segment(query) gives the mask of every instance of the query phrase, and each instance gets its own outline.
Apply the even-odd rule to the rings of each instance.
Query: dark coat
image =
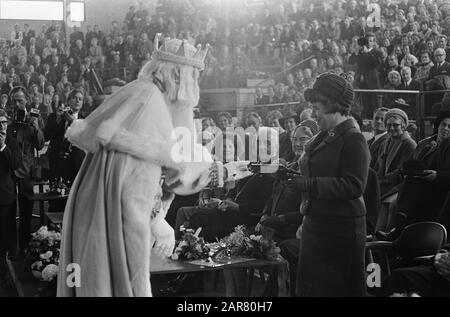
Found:
[[[448,62],[444,62],[442,66],[440,67],[435,63],[436,64],[432,67],[431,68],[429,74],[429,79],[431,79],[438,75],[445,75],[450,76],[450,63]]]
[[[67,145],[71,144],[65,139],[65,133],[67,129],[66,121],[63,117],[59,123],[56,119],[57,118],[56,113],[53,113],[48,116],[47,124],[44,130],[45,140],[50,141],[48,150],[47,151],[47,155],[49,159],[50,168],[54,174],[53,177],[62,177],[72,183],[80,168],[85,156],[85,152],[75,146],[71,146],[70,154],[68,158],[64,159],[60,157],[60,152],[64,146],[63,141]],[[82,115],[79,115],[79,119],[81,119]]]
[[[375,168],[378,161],[378,155],[380,151],[380,149],[385,140],[388,138],[388,134],[386,132],[384,135],[379,138],[375,141],[375,137],[374,137],[369,140],[368,141],[369,149],[371,157],[371,161],[370,166],[371,168]]]
[[[301,173],[310,179],[311,186],[310,190],[302,195],[301,213],[304,215],[300,239],[300,251],[298,273],[297,291],[299,296],[364,296],[366,291],[364,250],[366,237],[366,210],[363,195],[367,182],[369,170],[370,156],[367,142],[353,120],[349,119],[337,126],[333,131],[320,133],[309,142],[305,148],[305,153],[301,160]]]
[[[302,194],[303,198],[301,209],[303,215],[325,215],[346,217],[355,216],[364,216],[366,213],[362,197],[367,181],[370,158],[367,142],[353,121],[349,119],[339,125],[332,133],[322,132],[311,140],[305,147],[305,153],[301,160],[301,171],[303,175],[311,179],[311,190]],[[336,158],[339,153],[340,157]]]
[[[267,174],[256,174],[239,181],[236,190],[232,192],[234,196],[228,198],[239,204],[239,211],[229,211],[225,212],[218,210],[202,210],[192,215],[189,224],[194,229],[201,227],[203,228],[201,235],[208,241],[215,241],[215,238],[221,238],[234,231],[235,226],[243,224],[250,228],[258,222],[266,201],[271,194],[273,178]]]
[[[438,215],[443,206],[450,189],[450,139],[446,139],[438,147],[436,141],[436,136],[432,136],[419,142],[412,159],[419,160],[423,163],[424,168],[437,171],[437,178],[432,183],[418,178],[406,177],[401,186],[398,198],[398,210],[402,212],[407,217],[406,224],[424,221],[438,221]]]
[[[376,168],[377,174],[380,180],[381,192],[382,196],[401,183],[402,179],[399,172],[402,167],[404,162],[412,158],[417,143],[410,137],[409,133],[406,132],[402,135],[400,143],[389,151],[389,145],[392,140],[390,137],[385,140],[380,148],[380,151],[378,155],[378,160]]]
[[[22,160],[22,155],[18,146],[17,141],[8,134],[6,141],[6,146],[4,150],[0,152],[0,206],[5,206],[13,203],[16,197],[16,189],[14,171],[16,169],[19,167]]]
[[[9,125],[8,130],[12,137],[14,137],[18,144],[20,150],[22,154],[22,158],[20,166],[15,171],[16,177],[23,179],[28,179],[32,177],[32,170],[36,165],[36,160],[35,160],[37,152],[43,148],[45,143],[44,138],[43,132],[41,129],[37,129],[29,123],[30,118],[27,114],[26,124],[21,124],[13,122]],[[42,118],[39,118],[39,127],[43,125]]]
[[[279,144],[280,150],[279,157],[287,161],[287,162],[291,162],[294,158],[294,154],[292,150],[292,145],[290,137],[290,135],[288,132],[284,131],[279,136]]]
[[[349,61],[350,64],[357,64],[357,71],[355,75],[355,82],[358,88],[367,89],[379,89],[382,87],[380,79],[380,69],[382,65],[383,59],[381,51],[376,49],[372,49],[371,51],[366,53],[362,53],[358,55],[351,55]]]

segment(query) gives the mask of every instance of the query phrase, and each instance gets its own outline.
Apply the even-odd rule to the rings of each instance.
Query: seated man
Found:
[[[446,297],[450,296],[450,244],[446,244],[434,257],[433,262],[428,265],[422,265],[414,267],[395,269],[382,285],[378,296],[390,296],[396,293],[407,294],[416,293],[422,296],[430,296],[434,297],[441,296]]]
[[[296,237],[295,233],[301,222],[302,218],[300,212],[301,197],[297,193],[293,192],[286,187],[286,183],[289,177],[289,171],[280,171],[274,175],[276,179],[274,183],[271,197],[267,201],[257,229],[263,229],[268,230],[273,233],[273,237],[275,241],[279,242]],[[312,138],[318,129],[312,129],[305,123],[298,125],[293,131],[291,140],[292,150],[295,155],[296,160],[287,166],[288,170],[299,171],[298,161],[303,153],[305,144]]]
[[[221,238],[232,232],[237,225],[255,226],[259,219],[253,215],[260,212],[264,209],[265,201],[271,194],[273,181],[271,174],[276,170],[271,171],[262,171],[240,180],[237,184],[234,195],[229,195],[223,200],[219,201],[217,207],[206,210],[199,209],[191,215],[190,221],[190,227],[194,229],[201,227],[203,231],[199,234],[204,237],[206,241],[215,241],[216,238]],[[278,136],[275,130],[267,127],[261,127],[257,130],[258,144],[257,151],[259,161],[265,163],[270,163],[275,161],[278,157]]]

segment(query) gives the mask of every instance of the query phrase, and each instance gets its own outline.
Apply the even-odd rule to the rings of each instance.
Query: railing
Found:
[[[421,140],[425,137],[425,122],[433,120],[436,117],[432,116],[425,116],[425,95],[440,94],[450,92],[450,89],[442,90],[434,90],[430,91],[420,90],[397,90],[375,89],[355,89],[355,93],[359,93],[366,94],[368,93],[377,95],[378,94],[394,94],[415,95],[416,102],[415,103],[415,117],[418,128],[418,133]]]

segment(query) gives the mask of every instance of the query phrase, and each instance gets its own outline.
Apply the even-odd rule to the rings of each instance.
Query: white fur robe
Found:
[[[152,237],[150,217],[163,168],[170,177],[165,181],[169,184],[178,184],[177,189],[185,194],[197,192],[208,183],[208,170],[211,160],[209,153],[203,153],[204,161],[197,163],[177,163],[172,160],[171,153],[175,142],[171,134],[174,127],[183,126],[193,131],[192,108],[178,108],[166,102],[164,96],[154,84],[148,81],[138,80],[120,89],[86,119],[74,121],[67,134],[71,142],[88,152],[70,193],[64,215],[57,296],[151,296],[150,276]],[[152,222],[164,221],[165,214],[173,198],[173,194],[164,196],[163,209]],[[78,264],[80,269],[79,288],[66,281],[79,282],[72,279],[76,272],[66,270],[71,263]]]

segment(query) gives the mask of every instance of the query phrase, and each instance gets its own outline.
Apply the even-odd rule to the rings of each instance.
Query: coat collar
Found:
[[[355,128],[359,130],[356,125],[354,120],[352,119],[348,119],[341,123],[333,129],[327,132],[321,132],[317,138],[316,137],[312,143],[311,141],[311,154],[316,152],[318,151],[327,145],[332,143],[336,140],[343,134],[347,131]],[[323,141],[321,142],[319,141],[324,137]],[[319,142],[320,142],[320,144],[315,144]],[[325,134],[326,134],[326,136],[322,135]],[[323,136],[321,138],[320,135],[321,135]]]
[[[388,154],[387,152],[390,142],[392,142],[392,138],[390,137],[387,138],[385,144],[384,142],[384,147],[383,151],[386,158],[385,169],[385,174],[388,171],[393,161],[397,156],[398,152],[400,149],[403,143],[404,143],[411,139],[410,135],[406,130],[402,135],[400,141],[401,142],[396,143],[395,147],[391,149],[391,150]]]

